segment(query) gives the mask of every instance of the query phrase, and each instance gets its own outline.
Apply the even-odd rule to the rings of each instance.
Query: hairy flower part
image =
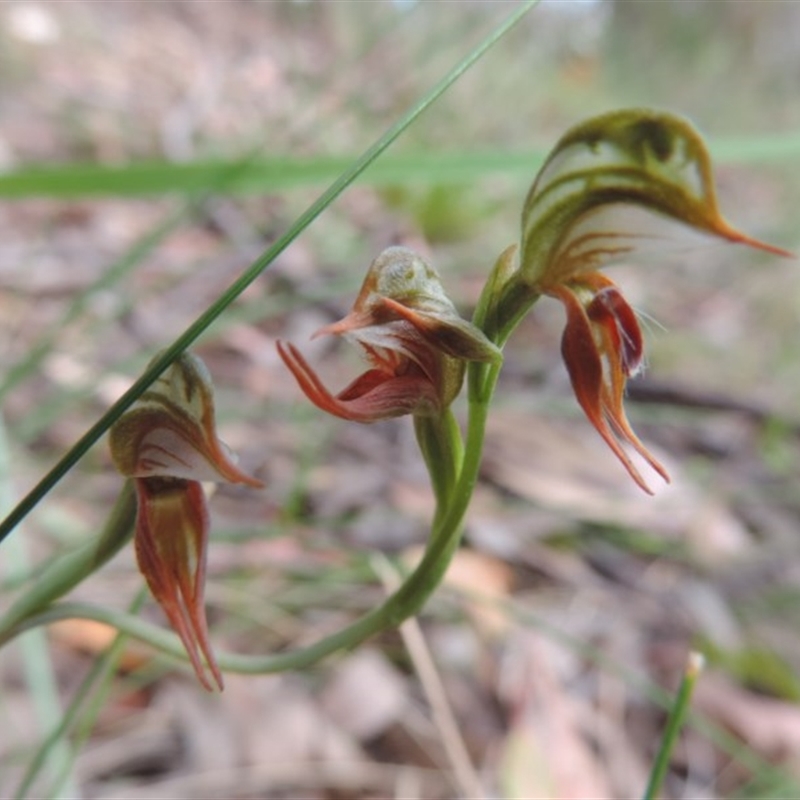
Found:
[[[117,469],[135,482],[138,506],[134,540],[138,563],[152,593],[184,644],[198,679],[208,690],[213,688],[207,669],[220,691],[224,685],[209,641],[204,599],[205,574],[209,525],[209,515],[201,481],[217,481],[261,487],[263,483],[238,469],[227,448],[217,437],[214,416],[213,392],[210,377],[202,361],[191,354],[185,353],[178,357],[154,384],[110,429],[111,454]]]
[[[467,361],[497,361],[503,356],[478,328],[461,318],[445,293],[437,272],[415,253],[403,247],[391,247],[373,261],[351,312],[341,320],[319,330],[315,335],[340,335],[359,345],[371,367],[335,396],[328,390],[297,348],[288,343],[277,342],[278,352],[308,398],[322,410],[344,419],[365,423],[405,415],[435,416],[447,408],[460,391]]]
[[[629,260],[647,244],[662,242],[664,225],[649,229],[630,209],[650,211],[657,221],[671,220],[699,232],[787,257],[792,254],[744,235],[724,220],[718,209],[709,155],[698,133],[685,121],[667,113],[643,110],[624,110],[592,118],[567,132],[547,158],[527,196],[523,210],[519,268],[505,283],[524,299],[544,294],[557,298],[565,306],[567,322],[562,341],[562,352],[575,394],[586,415],[641,488],[650,491],[623,448],[626,443],[636,451],[667,481],[667,473],[636,437],[624,414],[623,399],[626,382],[639,368],[643,354],[642,334],[635,314],[616,286],[598,270],[622,259]]]

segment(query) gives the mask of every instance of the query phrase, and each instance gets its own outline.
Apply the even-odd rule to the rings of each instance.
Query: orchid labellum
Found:
[[[341,320],[321,329],[315,335],[331,334],[343,336],[361,347],[370,365],[369,369],[336,395],[330,392],[294,345],[278,342],[278,351],[309,399],[322,410],[348,420],[367,422],[410,414],[420,416],[436,416],[448,407],[460,390],[467,361],[495,361],[501,358],[500,352],[477,327],[461,318],[445,293],[437,272],[420,257],[406,248],[390,247],[373,261],[351,312]]]
[[[643,356],[642,335],[636,315],[614,283],[598,271],[614,262],[631,258],[651,240],[660,241],[662,233],[657,226],[653,232],[626,211],[643,209],[706,234],[781,255],[791,254],[746,236],[727,223],[719,212],[708,154],[699,135],[686,121],[666,113],[630,109],[596,117],[568,131],[549,155],[532,186],[524,204],[518,273],[509,282],[518,296],[546,294],[563,302],[568,320],[562,341],[562,352],[575,394],[585,413],[640,487],[651,491],[623,448],[626,443],[639,453],[666,481],[667,473],[643,445],[629,425],[622,403],[626,380],[638,370]]]
[[[135,481],[138,507],[134,542],[139,566],[152,593],[183,642],[198,678],[207,689],[213,688],[206,672],[206,666],[217,686],[222,689],[223,681],[209,642],[204,600],[204,592],[209,516],[201,481],[218,481],[260,487],[262,483],[239,469],[216,433],[211,379],[202,361],[191,354],[185,353],[178,357],[154,384],[110,429],[110,442],[112,457],[118,470]]]

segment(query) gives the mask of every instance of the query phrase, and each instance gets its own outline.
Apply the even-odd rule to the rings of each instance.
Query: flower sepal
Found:
[[[244,484],[253,487],[263,487],[262,482],[240,470],[229,450],[217,437],[214,415],[213,390],[210,377],[202,361],[190,353],[182,353],[131,408],[110,429],[110,443],[112,458],[118,470],[135,482],[137,501],[137,513],[134,541],[138,564],[154,597],[183,643],[198,678],[206,689],[223,688],[223,680],[209,641],[204,599],[204,592],[209,526],[209,515],[202,482],[213,481]]]

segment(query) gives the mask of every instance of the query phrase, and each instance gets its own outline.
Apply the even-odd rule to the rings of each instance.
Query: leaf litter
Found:
[[[545,314],[509,346],[504,399],[491,418],[482,477],[466,526],[466,542],[421,625],[473,764],[494,796],[566,798],[640,795],[664,719],[662,710],[628,672],[673,690],[687,650],[706,641],[716,655],[695,694],[694,711],[729,732],[764,763],[780,765],[799,781],[800,725],[796,701],[778,680],[765,690],[756,667],[732,670],[733,658],[766,640],[790,673],[800,671],[797,625],[797,419],[777,438],[766,429],[790,416],[786,386],[737,387],[723,408],[692,407],[677,390],[653,415],[641,404],[642,430],[677,480],[653,500],[638,494],[577,415],[557,365],[557,327]],[[364,428],[322,422],[303,407],[272,349],[278,335],[299,339],[346,311],[345,292],[319,299],[345,266],[353,276],[385,244],[425,244],[419,224],[370,188],[356,187],[347,214],[334,210],[281,258],[264,284],[254,286],[200,351],[220,386],[221,434],[269,486],[258,499],[220,490],[210,501],[219,529],[209,562],[212,635],[218,645],[254,653],[302,645],[373,606],[383,594],[365,556],[374,550],[411,560],[425,538],[432,499],[407,426],[392,422]],[[221,4],[121,4],[100,12],[90,3],[41,6],[45,36],[23,31],[4,8],[0,38],[17,67],[4,100],[0,153],[8,164],[87,157],[109,162],[146,156],[195,157],[216,141],[240,142],[258,131],[278,153],[314,149],[314,111],[303,111],[313,124],[296,122],[298,98],[322,92],[345,36],[346,11],[330,11],[332,28],[261,4],[237,3],[234,16]],[[396,633],[387,633],[352,653],[342,653],[300,674],[252,677],[227,675],[225,695],[209,698],[172,665],[131,643],[101,715],[74,768],[86,797],[448,798],[458,788],[416,671]],[[184,327],[303,202],[299,192],[283,199],[235,198],[202,210],[113,287],[104,289],[54,343],[46,360],[3,401],[6,423],[12,433],[50,398],[63,408],[13,444],[19,463],[16,490],[21,493],[124,387],[155,349]],[[30,201],[0,207],[0,360],[10,369],[86,288],[175,207],[173,200]],[[41,557],[60,551],[77,523],[95,531],[117,490],[106,478],[109,457],[99,448],[66,496],[57,492],[47,519],[32,518],[25,532]],[[674,758],[668,796],[732,796],[758,772],[692,729]],[[13,647],[0,660],[3,704],[13,724],[0,739],[3,792],[10,791],[42,733],[30,725],[32,700]],[[686,323],[687,292],[695,291],[736,340],[755,313],[746,298],[679,272],[662,293],[673,325]],[[52,655],[65,704],[109,635],[95,626],[76,624],[51,630]],[[124,605],[135,567],[125,553],[79,590],[79,599]],[[680,390],[715,366],[708,353],[691,354],[670,368],[672,332],[656,335],[663,353],[662,386]],[[338,144],[355,141],[364,116],[340,104],[349,91],[344,81],[325,95],[324,105],[341,111],[330,135]],[[430,249],[451,266],[472,261],[469,242]],[[457,294],[475,296],[476,274],[443,267]],[[333,376],[348,375],[344,353],[333,347],[321,356]],[[761,205],[774,209],[778,189],[766,178],[757,185]],[[390,114],[394,100],[383,95],[369,101]],[[260,46],[267,33],[276,44],[269,53]],[[394,43],[385,56],[403,63]],[[736,406],[758,406],[758,418]]]

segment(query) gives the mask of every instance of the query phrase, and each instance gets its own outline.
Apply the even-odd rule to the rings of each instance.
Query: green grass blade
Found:
[[[15,199],[30,197],[54,197],[58,198],[159,195],[194,193],[205,187],[230,166],[229,162],[217,160],[175,163],[153,161],[114,166],[91,164],[70,164],[25,168],[0,176],[0,197]],[[436,183],[475,179],[494,173],[517,173],[524,168],[526,177],[542,162],[547,151],[541,150],[513,153],[497,151],[451,153],[418,152],[388,156],[373,165],[359,177],[360,181],[376,185],[413,182]],[[278,192],[300,187],[326,184],[337,177],[355,161],[351,156],[316,156],[304,159],[287,157],[255,160],[248,170],[227,183],[225,191],[241,194]]]
[[[57,723],[61,715],[61,704],[48,642],[44,630],[30,630],[19,642],[23,670],[30,694],[34,715],[40,728],[45,731]],[[63,774],[66,779],[63,793],[50,795],[55,798],[76,796],[76,787],[72,778],[72,760],[70,752],[61,742],[52,748],[50,768]],[[11,485],[11,462],[5,434],[5,424],[0,416],[0,508],[11,507],[12,490]],[[6,568],[16,571],[27,569],[28,559],[25,539],[20,537],[12,545],[7,553]]]
[[[658,796],[669,766],[670,758],[687,713],[696,682],[703,668],[704,662],[703,658],[699,653],[691,652],[674,702],[670,711],[659,749],[651,771],[647,787],[644,796],[644,800],[655,800]]]
[[[87,432],[23,499],[0,525],[0,541],[10,534],[13,529],[83,456],[121,415],[135,401],[178,355],[192,345],[242,292],[362,173],[435,101],[536,5],[541,0],[527,0],[493,31],[374,143],[319,196],[285,233],[269,248],[193,323],[153,361],[151,365],[130,388]]]
[[[144,161],[121,165],[69,164],[24,167],[0,176],[0,197],[15,199],[30,197],[65,197],[134,196],[196,193],[219,181],[221,176],[230,172],[235,162],[211,159],[190,162]],[[416,183],[432,184],[475,180],[497,174],[524,175],[525,181],[542,162],[547,150],[542,148],[528,151],[418,152],[387,155],[359,176],[359,181],[377,185]],[[329,182],[354,162],[351,156],[322,155],[305,158],[282,157],[254,159],[248,168],[225,182],[225,191],[240,194],[276,192]],[[717,163],[773,163],[800,158],[800,132],[791,131],[782,133],[718,139],[710,144],[712,155]]]
[[[80,727],[79,741],[74,741],[70,748],[73,753],[78,752],[83,741],[87,738],[102,707],[110,686],[111,681],[124,651],[128,638],[125,634],[119,633],[106,650],[95,662],[73,696],[60,721],[41,745],[30,762],[14,795],[15,800],[24,800],[29,794],[34,783],[53,752],[66,745],[66,738],[75,729]],[[130,613],[135,614],[139,611],[147,595],[146,589],[142,588],[131,605]],[[65,775],[59,775],[48,793],[41,796],[55,797],[64,787]],[[94,693],[94,700],[87,709],[87,703]]]

